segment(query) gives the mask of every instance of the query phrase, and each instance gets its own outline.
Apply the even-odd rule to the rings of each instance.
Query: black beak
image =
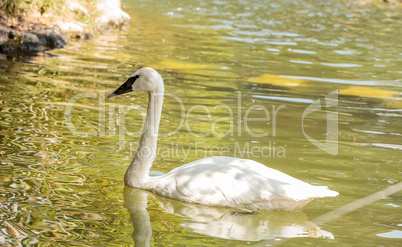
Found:
[[[112,98],[112,97],[132,91],[132,85],[134,84],[135,80],[139,78],[139,75],[136,75],[136,76],[128,78],[126,82],[123,84],[121,86],[108,96],[108,98]]]

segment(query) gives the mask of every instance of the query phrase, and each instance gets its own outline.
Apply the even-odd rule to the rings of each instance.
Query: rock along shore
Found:
[[[89,26],[76,20],[71,20],[66,21],[61,18],[60,19],[52,17],[52,22],[46,25],[40,24],[20,18],[14,18],[14,24],[7,23],[8,17],[4,15],[0,24],[0,53],[9,54],[20,51],[32,51],[36,52],[51,49],[64,47],[67,43],[69,38],[78,38],[85,39],[93,37],[96,34],[113,27],[118,27],[129,22],[131,17],[121,9],[121,5],[120,0],[98,0],[95,9],[90,11],[96,11],[100,14],[94,21],[95,25]],[[65,11],[78,12],[82,16],[89,12],[84,7],[75,2],[71,2],[67,1],[64,7]]]

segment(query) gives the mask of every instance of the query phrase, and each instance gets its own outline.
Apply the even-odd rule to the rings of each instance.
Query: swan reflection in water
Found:
[[[266,211],[261,211],[257,214],[250,212],[244,212],[231,208],[205,206],[183,202],[159,196],[147,191],[131,187],[125,186],[124,191],[124,200],[126,208],[129,210],[134,229],[132,236],[136,246],[149,246],[152,234],[150,218],[147,210],[148,196],[152,196],[167,213],[178,216],[182,218],[181,226],[201,235],[231,240],[254,241],[266,240],[278,243],[278,239],[283,239],[301,237],[319,237],[333,239],[334,237],[331,233],[320,229],[317,225],[308,220],[307,216],[302,212]]]

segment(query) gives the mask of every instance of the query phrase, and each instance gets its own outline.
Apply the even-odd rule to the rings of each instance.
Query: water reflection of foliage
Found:
[[[98,168],[91,165],[82,167],[94,153],[94,148],[100,141],[95,138],[76,137],[64,138],[69,133],[63,124],[63,108],[49,102],[65,97],[59,93],[49,93],[48,88],[52,91],[52,87],[26,92],[26,88],[33,82],[24,78],[20,78],[12,83],[11,89],[2,100],[0,123],[2,127],[0,133],[3,145],[0,150],[2,175],[0,188],[1,200],[1,221],[5,231],[1,235],[1,242],[5,244],[31,244],[39,242],[51,243],[55,241],[60,242],[83,238],[89,243],[94,239],[105,240],[114,239],[109,233],[113,232],[112,225],[119,225],[124,215],[118,206],[114,206],[119,199],[112,193],[119,185],[117,181],[106,179],[101,180],[96,176]],[[96,205],[98,201],[110,201],[110,207],[97,210],[85,210]],[[25,93],[22,99],[18,97],[22,89]]]

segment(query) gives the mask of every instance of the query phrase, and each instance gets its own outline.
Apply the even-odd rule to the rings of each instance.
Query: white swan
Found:
[[[256,210],[260,209],[267,210],[284,210],[288,211],[300,209],[315,198],[330,197],[338,196],[338,192],[332,191],[324,186],[314,186],[251,160],[227,157],[211,157],[198,160],[174,169],[167,174],[156,177],[150,177],[149,172],[156,154],[157,137],[161,115],[164,91],[164,84],[161,75],[154,69],[147,67],[139,70],[132,74],[124,84],[108,96],[108,98],[121,94],[133,91],[147,91],[149,95],[149,100],[146,119],[142,135],[135,155],[125,174],[124,180],[126,185],[151,191],[157,194],[182,201],[212,206],[221,206]]]

